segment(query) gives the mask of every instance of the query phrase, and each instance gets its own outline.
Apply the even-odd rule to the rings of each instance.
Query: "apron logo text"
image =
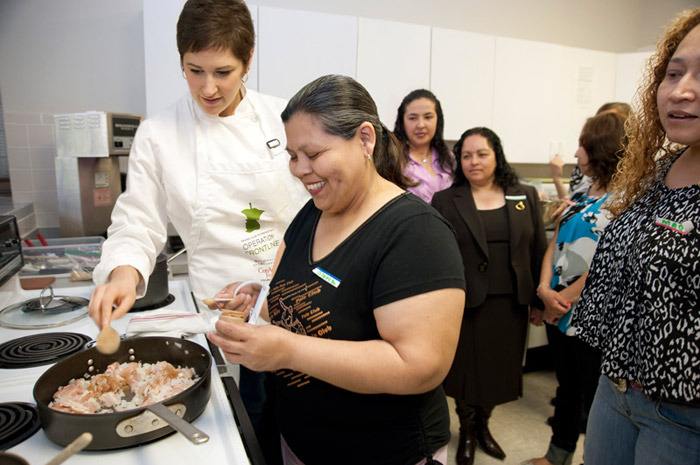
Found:
[[[256,256],[268,252],[274,252],[280,244],[280,240],[275,233],[274,230],[268,229],[257,234],[242,241],[241,247],[246,254]]]

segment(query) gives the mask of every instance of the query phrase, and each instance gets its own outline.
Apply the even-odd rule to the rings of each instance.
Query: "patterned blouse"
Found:
[[[551,283],[551,289],[560,291],[568,287],[588,271],[599,239],[605,228],[610,222],[609,213],[603,206],[608,197],[607,193],[601,196],[589,196],[588,192],[592,184],[590,178],[586,177],[570,195],[573,204],[564,211],[561,217],[552,262],[553,273]],[[570,325],[571,316],[576,305],[575,301],[571,310],[562,317],[558,324],[559,330],[568,335],[574,335],[577,330]]]
[[[664,181],[671,164],[678,158],[679,154],[666,162],[656,182],[647,194],[609,224],[598,243],[584,291],[572,318],[572,325],[579,328],[578,336],[603,352],[602,373],[610,377],[637,381],[649,397],[687,402],[700,400],[700,230],[700,186],[696,185],[674,189],[667,188]]]
[[[571,198],[574,192],[575,191],[579,190],[579,187],[584,180],[585,177],[590,181],[590,179],[584,176],[577,164],[573,169],[569,181],[569,197]]]

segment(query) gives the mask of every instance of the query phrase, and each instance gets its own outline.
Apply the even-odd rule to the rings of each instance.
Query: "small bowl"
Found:
[[[0,464],[5,465],[29,465],[29,463],[23,458],[15,454],[7,452],[0,452]]]

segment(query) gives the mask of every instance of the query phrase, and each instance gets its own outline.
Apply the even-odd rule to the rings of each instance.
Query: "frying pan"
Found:
[[[84,450],[106,450],[123,448],[145,443],[172,433],[176,429],[184,434],[195,443],[205,442],[208,437],[189,424],[203,412],[210,397],[211,370],[212,358],[208,351],[196,343],[182,339],[167,337],[145,337],[122,340],[118,352],[110,355],[100,354],[95,347],[74,354],[52,366],[35,383],[33,394],[38,408],[40,420],[46,436],[54,443],[65,446],[83,432],[91,432],[94,439]],[[165,360],[176,367],[193,367],[198,378],[193,385],[184,391],[159,403],[124,411],[104,414],[76,414],[57,411],[47,407],[59,387],[67,385],[71,379],[102,373],[109,364],[116,362],[122,363],[131,361],[154,363]],[[171,410],[177,412],[171,416],[167,415]]]

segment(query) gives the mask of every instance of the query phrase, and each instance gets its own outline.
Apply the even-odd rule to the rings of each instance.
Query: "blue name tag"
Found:
[[[316,275],[322,279],[336,288],[341,284],[341,280],[319,267],[316,267],[311,271]]]

